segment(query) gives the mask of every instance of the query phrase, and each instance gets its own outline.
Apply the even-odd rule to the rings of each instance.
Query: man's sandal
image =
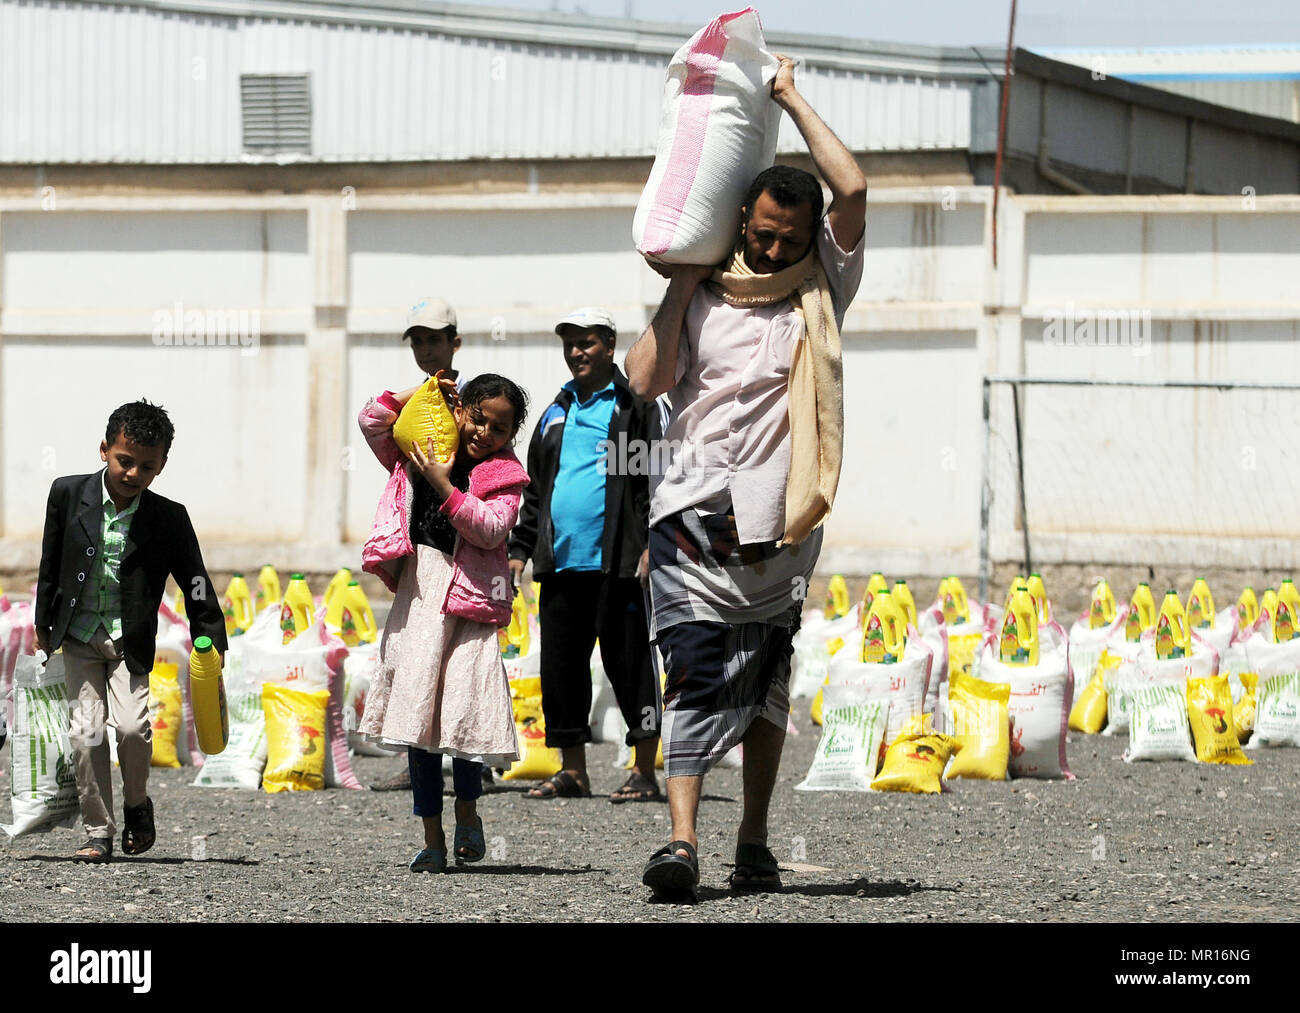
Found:
[[[156,837],[152,799],[146,797],[144,803],[135,807],[124,807],[124,819],[125,825],[122,836],[122,851],[128,855],[137,855],[146,852],[154,845]]]
[[[631,801],[636,802],[656,802],[662,800],[662,795],[656,780],[649,778],[634,769],[631,774],[620,788],[609,796],[612,803],[619,804]]]
[[[696,848],[686,841],[673,841],[652,855],[643,872],[642,882],[651,889],[655,899],[682,902],[695,903],[698,899],[699,866]],[[686,852],[685,856],[677,854],[678,850]]]
[[[780,892],[782,887],[777,860],[765,845],[748,843],[736,846],[734,869],[728,879],[731,889],[735,892]]]
[[[486,854],[485,839],[481,821],[477,827],[457,823],[454,835],[453,852],[458,865],[475,863],[483,860]]]
[[[574,775],[562,769],[549,777],[538,786],[527,793],[527,797],[536,799],[563,798],[587,798],[591,797],[590,789],[583,787]]]
[[[100,864],[110,862],[112,855],[112,838],[97,838],[91,837],[86,840],[74,854],[73,859],[80,862]]]

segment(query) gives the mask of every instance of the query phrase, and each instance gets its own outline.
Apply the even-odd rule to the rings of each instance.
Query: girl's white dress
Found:
[[[442,613],[453,571],[450,557],[434,547],[416,544],[414,557],[407,558],[383,633],[377,664],[358,731],[389,745],[404,745],[484,762],[493,767],[507,767],[520,756],[510,700],[509,683],[501,658],[496,626]]]

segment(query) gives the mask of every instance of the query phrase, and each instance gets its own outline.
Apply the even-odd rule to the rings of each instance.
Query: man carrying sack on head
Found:
[[[645,399],[668,393],[673,408],[666,440],[682,448],[654,491],[650,514],[650,568],[653,626],[667,672],[661,731],[672,823],[672,842],[649,859],[642,879],[658,898],[692,900],[698,884],[696,818],[704,774],[734,746],[743,744],[744,803],[730,885],[736,891],[777,891],[781,886],[777,862],[767,846],[768,805],[775,785],[788,717],[791,644],[822,541],[821,524],[834,502],[844,438],[839,327],[861,280],[867,184],[853,157],[794,87],[792,60],[782,57],[771,95],[796,124],[833,198],[824,218],[821,186],[812,174],[778,165],[758,175],[744,200],[738,243],[728,263],[712,266],[650,264],[671,281],[656,316],[625,359],[631,389]]]

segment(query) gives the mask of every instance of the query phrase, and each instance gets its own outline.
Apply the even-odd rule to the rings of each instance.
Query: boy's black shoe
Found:
[[[147,851],[154,845],[156,837],[154,821],[153,805],[151,799],[146,797],[145,802],[138,807],[124,807],[125,826],[122,835],[122,851],[128,855],[138,855]]]

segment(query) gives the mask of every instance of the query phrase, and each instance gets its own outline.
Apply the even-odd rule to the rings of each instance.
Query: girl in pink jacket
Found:
[[[509,446],[526,416],[526,395],[515,383],[488,373],[469,381],[457,397],[454,381],[438,373],[440,387],[454,409],[460,437],[458,453],[447,464],[433,460],[432,447],[396,447],[392,425],[414,390],[395,395],[388,391],[366,404],[358,422],[372,450],[390,473],[363,556],[363,566],[395,592],[359,731],[385,744],[407,747],[416,816],[422,817],[425,845],[410,864],[412,871],[443,872],[448,861],[442,822],[442,753],[453,756],[456,828],[453,849],[458,864],[481,861],[485,853],[482,823],[477,813],[482,763],[502,768],[519,758],[508,683],[498,645],[497,628],[509,622],[513,594],[505,541],[517,518],[522,490],[530,480]]]

